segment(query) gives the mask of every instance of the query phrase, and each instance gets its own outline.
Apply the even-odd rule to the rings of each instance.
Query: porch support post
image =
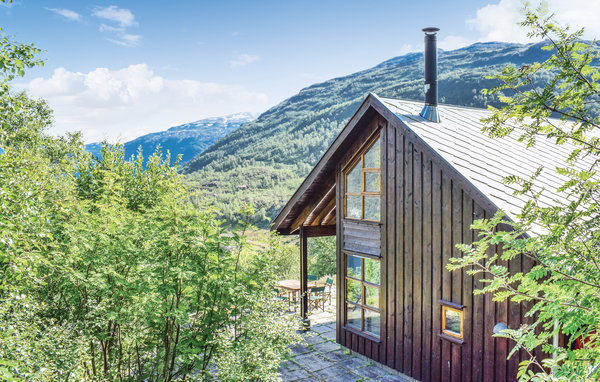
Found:
[[[300,309],[301,315],[303,322],[304,328],[308,330],[310,327],[310,322],[308,318],[308,304],[307,271],[307,251],[307,234],[306,230],[304,226],[300,226],[299,230],[300,246]]]

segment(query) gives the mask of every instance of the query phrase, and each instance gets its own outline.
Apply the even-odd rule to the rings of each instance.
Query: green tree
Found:
[[[336,275],[336,240],[334,236],[330,237],[321,237],[309,239],[308,244],[308,273],[318,276],[319,278],[328,275]]]
[[[594,65],[599,55],[596,42],[582,42],[583,28],[574,32],[558,24],[543,3],[535,11],[525,6],[522,25],[531,29],[530,36],[544,39],[547,43],[546,49],[554,53],[546,61],[520,67],[507,67],[494,78],[502,83],[486,94],[498,94],[505,105],[500,109],[492,109],[492,115],[486,119],[486,132],[493,137],[517,136],[519,140],[531,145],[543,137],[554,140],[557,146],[570,147],[571,155],[561,168],[541,168],[527,180],[513,176],[505,178],[506,183],[521,185],[518,193],[529,198],[517,222],[506,223],[501,212],[491,219],[476,222],[471,228],[479,230],[480,240],[471,246],[459,246],[465,256],[454,260],[448,267],[452,270],[467,267],[471,274],[479,274],[487,280],[486,286],[478,292],[493,293],[496,301],[527,302],[530,308],[527,314],[535,323],[503,331],[500,335],[513,339],[516,345],[510,355],[523,348],[532,356],[519,366],[520,380],[545,381],[579,381],[600,379],[600,222],[600,186],[597,166],[600,155],[598,104],[600,97],[600,73]],[[511,273],[501,262],[523,256],[533,259],[535,266],[527,273]],[[535,180],[544,170],[568,179],[556,190],[547,190]],[[540,197],[549,192],[558,193],[568,201],[548,205],[540,202]],[[565,335],[568,340],[566,346],[552,346],[552,336]],[[542,360],[534,358],[532,350],[541,345],[549,357]],[[504,247],[503,254],[490,254],[487,249],[498,244]],[[583,169],[576,164],[585,157],[592,165]],[[572,350],[577,337],[583,344],[582,349]],[[527,235],[532,229],[540,235]],[[540,78],[549,78],[548,82],[541,82]]]

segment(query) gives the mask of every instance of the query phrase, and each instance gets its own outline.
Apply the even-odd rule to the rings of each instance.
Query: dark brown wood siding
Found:
[[[523,311],[520,306],[506,302],[494,303],[489,295],[474,296],[472,290],[482,286],[481,281],[463,271],[448,272],[445,267],[451,257],[461,256],[455,244],[474,242],[478,235],[469,228],[475,219],[491,216],[495,212],[481,195],[452,168],[411,133],[378,117],[369,124],[372,129],[381,128],[382,144],[382,209],[380,243],[382,275],[381,302],[382,325],[380,342],[344,328],[344,312],[338,314],[338,343],[421,381],[481,381],[500,382],[516,380],[517,359],[507,361],[506,357],[512,346],[507,340],[492,338],[492,329],[496,323],[502,322],[517,328],[523,320]],[[464,343],[453,342],[440,337],[442,321],[440,299],[464,306]],[[338,216],[338,277],[338,285],[343,288],[343,261],[342,248],[358,245],[356,228]],[[518,259],[507,265],[511,271],[519,271],[527,266]],[[343,206],[343,187],[338,183],[337,203]],[[343,300],[338,299],[338,310],[343,310]],[[338,168],[338,182],[340,175],[344,162]],[[368,239],[368,247],[377,247]],[[338,291],[338,298],[344,295]]]

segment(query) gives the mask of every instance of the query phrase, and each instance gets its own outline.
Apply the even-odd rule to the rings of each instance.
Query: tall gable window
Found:
[[[378,137],[355,161],[345,173],[345,218],[380,222],[380,190],[381,186],[380,177],[380,161],[381,155],[380,138]]]

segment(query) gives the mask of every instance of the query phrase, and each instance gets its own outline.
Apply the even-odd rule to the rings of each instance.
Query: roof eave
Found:
[[[283,221],[291,211],[302,194],[310,187],[327,164],[332,158],[340,146],[354,129],[358,123],[369,109],[371,107],[377,109],[386,108],[375,94],[369,93],[361,105],[350,119],[346,125],[338,135],[311,171],[273,221],[271,228],[281,234],[288,235],[295,233],[289,231],[289,227],[280,227]]]

